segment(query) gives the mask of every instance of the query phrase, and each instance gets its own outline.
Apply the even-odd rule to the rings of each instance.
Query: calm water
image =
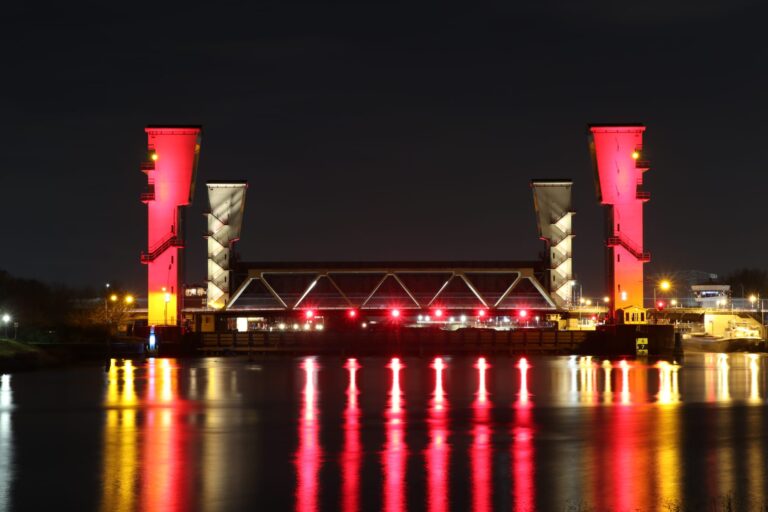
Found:
[[[744,354],[687,356],[684,365],[569,357],[528,358],[359,359],[320,358],[282,359],[251,362],[229,359],[114,361],[110,367],[88,367],[0,376],[0,510],[342,510],[678,510],[725,510],[729,500],[735,510],[759,509],[766,504],[768,441],[766,357]]]

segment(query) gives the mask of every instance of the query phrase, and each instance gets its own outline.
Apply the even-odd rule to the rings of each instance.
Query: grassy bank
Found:
[[[41,367],[48,363],[50,358],[41,350],[37,348],[19,341],[2,338],[0,338],[0,372],[6,372],[33,369]]]

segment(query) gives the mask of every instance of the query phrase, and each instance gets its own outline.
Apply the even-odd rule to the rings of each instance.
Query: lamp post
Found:
[[[656,296],[657,289],[664,292],[668,292],[672,287],[671,281],[664,279],[659,282],[653,289],[653,299],[654,307],[658,306],[657,305],[657,294]]]
[[[165,306],[164,311],[164,316],[165,320],[163,324],[168,325],[168,304],[170,303],[171,299],[171,295],[169,292],[165,292],[164,299]]]
[[[11,320],[11,316],[7,313],[3,314],[2,319],[4,326],[4,337],[7,338],[8,336],[8,325]]]

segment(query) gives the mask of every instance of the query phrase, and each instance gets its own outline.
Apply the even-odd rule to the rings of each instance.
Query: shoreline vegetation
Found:
[[[15,340],[0,337],[0,373],[6,373],[27,370],[32,370],[50,366],[57,363],[57,359],[40,348]]]

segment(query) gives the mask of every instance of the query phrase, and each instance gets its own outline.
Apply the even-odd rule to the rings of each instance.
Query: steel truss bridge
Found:
[[[224,308],[228,311],[245,311],[340,310],[351,308],[372,311],[396,308],[402,310],[427,310],[431,308],[441,308],[447,310],[467,310],[481,308],[491,310],[556,310],[557,306],[541,283],[544,273],[541,262],[369,262],[361,263],[343,262],[321,263],[244,263],[240,262],[234,277],[241,280]]]

